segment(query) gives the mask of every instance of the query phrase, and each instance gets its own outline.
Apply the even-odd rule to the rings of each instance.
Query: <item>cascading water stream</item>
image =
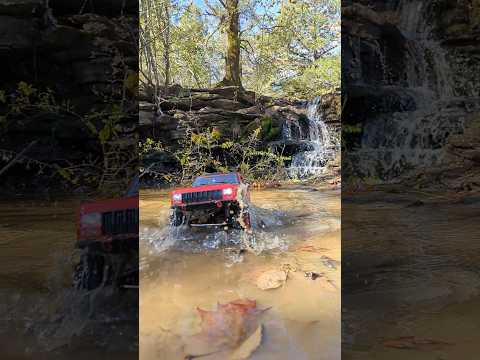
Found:
[[[391,70],[395,68],[395,59],[388,57],[388,48],[376,41],[376,53],[382,68],[383,78],[382,84],[391,91],[396,91],[398,102],[404,99],[412,99],[416,105],[412,109],[379,114],[364,121],[362,132],[362,144],[360,149],[356,150],[356,163],[363,167],[357,171],[361,176],[376,178],[386,181],[394,180],[410,169],[422,167],[430,167],[442,162],[445,154],[444,148],[450,135],[463,132],[463,121],[462,110],[450,105],[455,99],[455,85],[450,75],[451,71],[447,52],[436,37],[434,25],[427,20],[426,12],[428,3],[417,0],[400,0],[396,9],[398,22],[394,24],[403,37],[407,51],[405,55],[403,75],[401,82],[389,76]]]
[[[303,149],[294,155],[289,169],[289,173],[292,178],[306,178],[312,176],[318,175],[324,172],[327,162],[335,157],[336,147],[331,135],[322,117],[322,112],[320,107],[321,97],[317,97],[307,104],[308,134],[303,134],[300,130],[299,139],[302,143]],[[292,132],[290,128],[289,127],[283,132],[290,137]],[[301,127],[297,124],[296,125],[301,131]]]
[[[442,48],[439,41],[435,39],[433,25],[428,23],[425,16],[421,15],[425,12],[425,2],[421,1],[410,1],[400,0],[398,10],[398,17],[400,20],[398,27],[400,31],[407,41],[409,56],[413,58],[408,63],[407,78],[409,87],[414,88],[418,87],[428,92],[434,90],[438,99],[449,99],[455,96],[454,87],[454,83],[450,74],[450,67],[448,63],[445,49]],[[421,105],[430,105],[431,101]]]

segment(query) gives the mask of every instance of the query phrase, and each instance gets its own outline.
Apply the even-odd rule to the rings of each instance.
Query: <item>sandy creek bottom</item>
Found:
[[[480,194],[431,194],[404,188],[387,187],[381,189],[359,193],[353,196],[342,194],[342,257],[343,263],[342,330],[343,334],[342,359],[349,360],[405,359],[416,360],[474,360],[480,358],[480,242]]]
[[[142,191],[140,195],[140,264],[141,270],[140,289],[139,350],[141,359],[172,360],[214,352],[210,355],[198,358],[208,360],[229,358],[231,351],[228,347],[219,352],[215,345],[204,341],[200,347],[193,340],[203,329],[197,307],[206,310],[216,310],[217,303],[224,304],[239,299],[255,300],[258,308],[266,310],[258,317],[263,329],[262,340],[249,359],[339,359],[341,351],[341,329],[340,320],[341,286],[340,191],[301,187],[255,191],[251,194],[253,206],[252,219],[255,237],[252,251],[239,253],[238,240],[243,234],[207,231],[176,230],[168,226],[169,200],[167,191]],[[288,274],[286,282],[279,288],[263,290],[258,287],[256,281],[261,274],[269,270],[283,270]],[[304,274],[312,272],[320,275],[314,280]]]

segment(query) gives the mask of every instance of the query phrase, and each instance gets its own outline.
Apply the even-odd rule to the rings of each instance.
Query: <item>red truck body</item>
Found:
[[[92,242],[110,243],[115,240],[122,240],[134,238],[138,239],[138,209],[139,200],[138,196],[114,199],[82,204],[77,212],[77,236],[78,246],[82,246]],[[99,214],[98,221],[93,220],[94,221],[82,221],[87,216],[93,214]]]
[[[139,212],[138,179],[135,179],[130,186],[125,197],[84,203],[77,209],[76,222],[77,239],[76,247],[82,250],[81,258],[74,271],[74,285],[78,288],[90,290],[104,284],[112,283],[133,286],[138,285],[138,257],[139,235]]]
[[[240,173],[216,173],[201,176],[196,179],[191,187],[180,188],[174,189],[171,193],[172,218],[171,222],[174,226],[178,226],[182,224],[187,224],[191,226],[209,226],[240,227],[244,229],[250,229],[250,218],[248,212],[248,208],[250,200],[248,185],[244,183]]]

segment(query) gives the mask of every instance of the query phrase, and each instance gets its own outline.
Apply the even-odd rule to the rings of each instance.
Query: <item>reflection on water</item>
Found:
[[[241,232],[233,232],[181,229],[173,229],[168,226],[169,201],[167,191],[143,191],[140,197],[141,265],[140,294],[140,359],[182,359],[187,355],[213,354],[200,357],[207,360],[228,358],[232,348],[219,347],[210,338],[197,341],[204,332],[206,323],[214,330],[219,327],[217,313],[212,312],[212,323],[201,319],[198,308],[205,310],[228,309],[228,303],[240,299],[255,300],[258,309],[266,309],[255,321],[262,323],[263,335],[260,346],[253,352],[251,359],[340,359],[340,353],[340,199],[339,192],[301,187],[252,192],[252,219],[254,231],[251,236]],[[262,290],[258,284],[260,276],[273,271],[287,274],[286,282],[277,289]],[[228,314],[222,319],[221,325],[231,330],[232,324]]]
[[[132,359],[137,357],[138,332],[136,331],[138,319],[136,297],[128,294],[120,298],[111,288],[89,293],[74,291],[71,286],[72,270],[78,254],[74,251],[75,237],[75,212],[81,201],[69,199],[55,202],[19,200],[0,203],[0,342],[2,346],[2,358],[11,359],[84,359],[88,357],[98,358],[107,355],[122,359]]]
[[[392,191],[380,191],[360,194],[344,200],[342,207],[342,240],[344,267],[343,290],[343,339],[345,348],[344,359],[408,359],[474,359],[469,354],[478,354],[480,339],[478,324],[480,299],[480,227],[478,221],[480,214],[480,203],[471,199],[449,198],[448,193],[441,197],[402,191]]]

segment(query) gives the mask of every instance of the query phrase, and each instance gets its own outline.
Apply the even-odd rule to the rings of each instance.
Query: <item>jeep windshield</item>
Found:
[[[222,184],[239,184],[239,182],[236,174],[232,173],[228,174],[223,174],[215,175],[201,176],[196,178],[192,185],[194,187],[209,185]]]

